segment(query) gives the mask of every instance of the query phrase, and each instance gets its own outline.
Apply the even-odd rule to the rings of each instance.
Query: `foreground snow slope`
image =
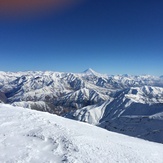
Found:
[[[107,131],[103,129],[94,126],[52,115],[48,113],[39,112],[21,108],[15,108],[9,105],[0,104],[0,162],[7,163],[39,163],[58,163],[62,162],[81,163],[115,163],[113,162],[130,163],[134,162],[137,163],[146,163],[151,162],[156,163],[163,163],[163,144],[154,143],[131,137]]]

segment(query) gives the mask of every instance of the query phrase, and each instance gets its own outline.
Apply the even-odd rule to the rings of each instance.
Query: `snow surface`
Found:
[[[163,163],[163,144],[149,142],[140,139],[127,136],[107,131],[101,128],[96,127],[88,124],[67,119],[46,113],[10,106],[11,105],[0,104],[0,162],[5,163],[59,163],[63,162],[72,163],[112,163],[116,162],[127,163]]]

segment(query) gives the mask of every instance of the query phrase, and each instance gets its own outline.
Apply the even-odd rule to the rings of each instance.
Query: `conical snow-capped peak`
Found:
[[[92,69],[90,68],[87,69],[83,72],[88,75],[94,75],[99,74]]]

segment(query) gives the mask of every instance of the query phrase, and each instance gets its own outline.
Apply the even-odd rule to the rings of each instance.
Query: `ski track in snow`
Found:
[[[163,163],[163,146],[162,144],[150,142],[135,138],[107,131],[103,129],[87,124],[67,119],[46,113],[20,108],[16,108],[9,105],[0,104],[0,163],[69,163],[118,163],[116,162],[124,163]]]

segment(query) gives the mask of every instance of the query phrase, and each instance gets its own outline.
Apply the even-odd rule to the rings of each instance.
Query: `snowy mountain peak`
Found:
[[[89,75],[94,76],[101,76],[99,77],[105,76],[106,78],[106,75],[99,73],[90,68],[89,68],[84,71],[84,75],[88,75],[91,76]]]
[[[95,72],[93,69],[89,68],[85,70],[84,73],[88,75],[94,75],[98,72]]]
[[[121,76],[125,77],[129,77],[131,75],[127,74],[124,74]]]

